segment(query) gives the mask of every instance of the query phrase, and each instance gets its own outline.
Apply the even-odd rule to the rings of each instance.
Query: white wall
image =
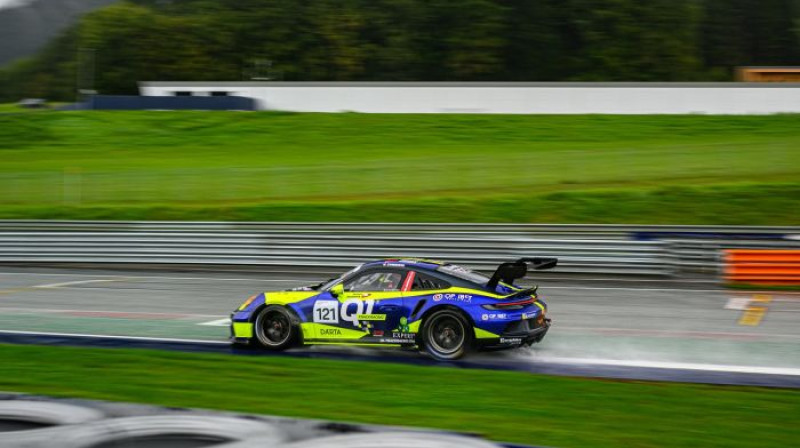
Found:
[[[750,84],[735,83],[717,84],[585,84],[563,83],[520,84],[432,83],[293,83],[288,82],[262,83],[204,83],[154,82],[140,84],[141,95],[172,95],[176,91],[191,91],[198,95],[204,95],[212,91],[226,91],[233,95],[256,98],[260,109],[308,112],[336,112],[349,111],[367,113],[483,113],[516,114],[749,114],[800,113],[800,85]]]

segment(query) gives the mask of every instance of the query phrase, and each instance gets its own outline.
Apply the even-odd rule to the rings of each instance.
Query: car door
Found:
[[[343,281],[344,292],[337,297],[331,297],[319,300],[314,304],[313,317],[319,329],[318,338],[328,340],[353,340],[358,339],[362,342],[379,342],[400,325],[400,318],[403,312],[403,301],[401,295],[402,282],[406,275],[406,270],[397,268],[373,268],[355,274]],[[339,331],[333,330],[330,326],[338,327]]]

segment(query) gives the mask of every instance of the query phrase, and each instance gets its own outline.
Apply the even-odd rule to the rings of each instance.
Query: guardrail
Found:
[[[389,257],[417,257],[439,259],[467,265],[479,269],[491,269],[501,262],[530,255],[559,257],[559,272],[658,275],[669,275],[672,266],[662,243],[610,240],[540,240],[525,238],[498,237],[359,235],[327,233],[312,234],[271,232],[263,234],[240,232],[213,233],[195,232],[146,232],[0,232],[0,262],[93,263],[201,264],[320,267],[342,269],[368,260]]]
[[[557,257],[560,261],[556,273],[581,273],[670,276],[683,273],[718,273],[721,266],[720,251],[727,248],[800,247],[800,242],[786,239],[789,235],[800,234],[797,227],[761,227],[573,225],[465,224],[315,223],[143,222],[76,221],[0,221],[0,263],[98,263],[318,267],[337,271],[367,260],[388,257],[419,257],[445,260],[479,269],[493,269],[500,262],[525,256]],[[663,236],[664,240],[654,240],[653,236]]]
[[[725,250],[725,281],[732,283],[763,285],[800,285],[800,250],[763,249],[757,250],[749,249]]]

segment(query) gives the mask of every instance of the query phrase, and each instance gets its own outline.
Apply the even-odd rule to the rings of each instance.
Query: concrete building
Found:
[[[755,114],[800,113],[800,83],[502,83],[408,82],[140,82],[140,91],[142,96],[241,96],[256,99],[257,109],[308,112],[413,113],[557,114]]]

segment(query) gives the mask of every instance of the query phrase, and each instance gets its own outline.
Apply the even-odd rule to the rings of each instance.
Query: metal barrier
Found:
[[[738,283],[764,285],[800,285],[800,250],[761,249],[757,250],[739,249],[741,250],[725,250],[725,281],[733,283]]]
[[[668,275],[671,271],[671,263],[663,249],[664,243],[611,240],[539,240],[524,238],[497,237],[360,235],[325,233],[306,234],[287,232],[254,233],[238,232],[213,233],[195,232],[146,232],[0,232],[0,262],[96,263],[205,264],[281,266],[298,266],[346,268],[367,260],[389,257],[419,257],[445,260],[481,269],[495,268],[499,262],[531,255],[559,257],[559,272],[623,274]]]
[[[0,221],[0,263],[103,263],[262,266],[303,266],[339,270],[367,260],[389,257],[419,257],[445,260],[479,269],[492,269],[500,262],[524,256],[558,257],[560,261],[556,273],[582,273],[667,276],[685,273],[718,273],[720,269],[720,251],[727,248],[799,247],[800,242],[783,239],[800,231],[794,227],[758,227],[574,225],[330,223],[192,222],[30,221]],[[630,240],[644,234],[669,236],[663,240]]]

